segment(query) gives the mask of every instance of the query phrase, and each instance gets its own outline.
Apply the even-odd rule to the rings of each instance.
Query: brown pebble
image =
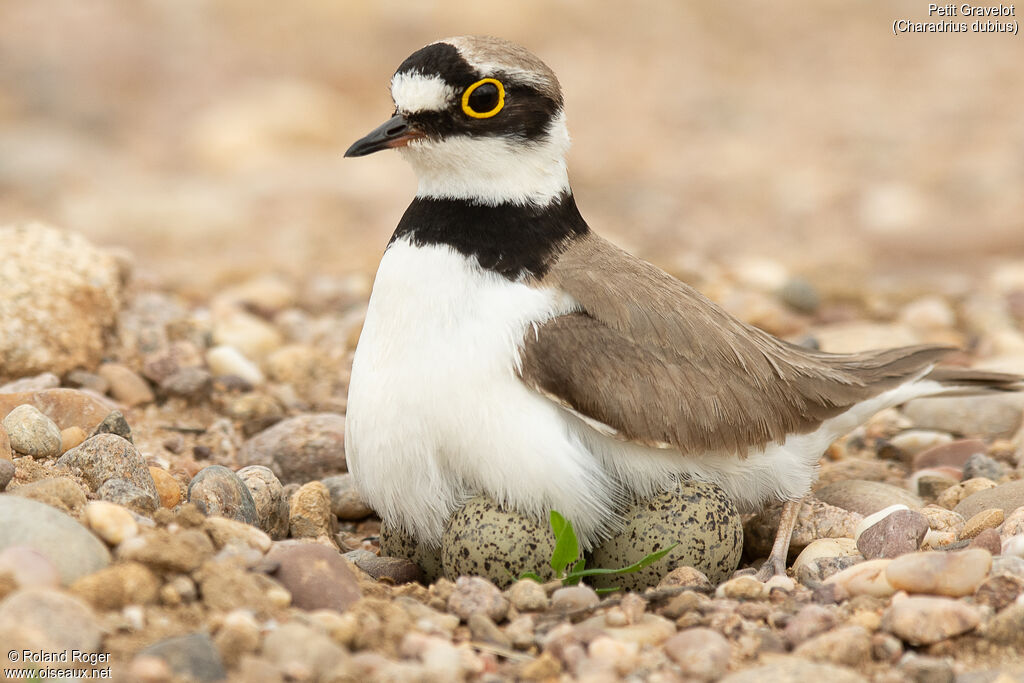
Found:
[[[149,403],[154,400],[154,395],[147,382],[125,365],[118,363],[103,363],[98,370],[98,374],[110,383],[110,393],[115,399],[129,407]]]
[[[978,533],[970,543],[968,548],[981,548],[987,550],[994,556],[1001,554],[1002,544],[999,532],[993,528],[989,528]]]
[[[977,513],[967,520],[960,535],[961,540],[974,538],[984,530],[994,529],[1004,522],[1004,513],[1002,509],[996,508],[991,508]]]
[[[1024,579],[1015,576],[1003,574],[987,578],[978,588],[975,594],[975,600],[977,604],[990,606],[995,612],[999,612],[1015,601],[1024,590]]]
[[[149,467],[149,472],[152,477],[155,484],[162,507],[170,509],[175,507],[181,500],[181,487],[179,483],[170,473],[163,469],[158,467]]]
[[[71,426],[61,431],[61,452],[62,454],[84,442],[88,435],[81,427],[75,426]]]
[[[986,452],[986,444],[979,439],[963,439],[930,448],[918,454],[913,460],[913,469],[917,470],[934,467],[947,466],[961,468],[971,455]]]

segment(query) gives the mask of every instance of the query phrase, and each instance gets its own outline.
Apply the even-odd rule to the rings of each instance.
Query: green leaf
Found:
[[[579,556],[579,548],[577,538],[571,523],[557,511],[553,510],[550,513],[550,524],[555,537],[555,547],[551,557],[550,564],[557,576],[561,577],[569,565],[575,563]]]
[[[543,583],[543,582],[540,576],[533,572],[524,572],[518,576],[518,580],[528,579],[532,580],[538,583]]]
[[[588,576],[607,575],[621,575],[636,572],[660,560],[679,544],[673,544],[672,546],[646,556],[637,562],[624,568],[612,569],[601,568],[583,569],[571,572],[565,576],[566,580],[572,579],[575,581]]]
[[[604,595],[622,590],[620,587],[613,587],[609,588],[598,588],[594,590],[599,595]]]

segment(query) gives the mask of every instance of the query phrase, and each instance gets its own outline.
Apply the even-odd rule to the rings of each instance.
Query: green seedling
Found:
[[[578,540],[571,522],[558,512],[553,509],[550,514],[550,525],[556,541],[550,561],[550,565],[558,579],[566,586],[578,584],[585,577],[601,575],[622,575],[638,571],[660,560],[679,544],[675,544],[656,552],[648,555],[637,562],[626,567],[616,569],[598,568],[586,569],[585,558],[581,557]],[[534,572],[524,572],[519,578],[527,578],[542,583],[542,579]],[[616,592],[620,588],[597,589],[598,593]]]

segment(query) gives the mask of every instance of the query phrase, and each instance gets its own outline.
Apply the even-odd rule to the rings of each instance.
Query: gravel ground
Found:
[[[38,223],[28,228],[0,228],[0,241],[18,267],[13,279],[33,282],[30,298],[0,299],[8,310],[0,398],[0,640],[19,651],[85,651],[119,680],[655,680],[801,680],[824,675],[852,681],[991,681],[1023,676],[1024,586],[1024,395],[924,400],[882,413],[826,452],[816,490],[796,525],[790,574],[762,585],[750,573],[769,549],[779,508],[743,519],[742,562],[715,580],[688,564],[661,566],[647,587],[600,596],[589,587],[459,576],[432,578],[409,559],[379,557],[380,520],[362,503],[344,468],[344,418],[347,371],[367,299],[368,279],[312,274],[304,280],[267,275],[239,282],[199,301],[134,279],[132,260]],[[871,290],[837,302],[775,262],[739,271],[711,262],[693,265],[700,286],[739,314],[777,333],[833,350],[918,341],[949,341],[969,349],[952,361],[1024,371],[1024,264],[1023,260],[973,281],[963,297],[929,296],[903,303]],[[112,315],[65,307],[68,298]],[[58,365],[68,355],[81,359],[73,370]]]

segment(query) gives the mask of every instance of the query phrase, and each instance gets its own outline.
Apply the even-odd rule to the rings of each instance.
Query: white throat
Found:
[[[438,141],[416,140],[400,150],[413,167],[419,181],[417,196],[427,198],[466,199],[487,205],[496,205],[505,203],[545,205],[569,190],[569,184],[565,156],[571,144],[563,112],[559,112],[552,120],[545,134],[534,141],[495,137],[454,136]]]

